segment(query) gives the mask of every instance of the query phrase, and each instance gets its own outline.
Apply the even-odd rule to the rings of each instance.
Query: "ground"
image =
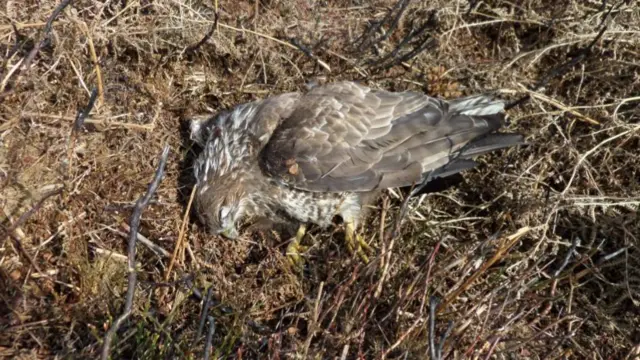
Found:
[[[0,358],[97,358],[107,332],[123,310],[127,288],[127,239],[132,209],[151,182],[164,144],[170,147],[165,176],[141,219],[138,233],[166,251],[158,255],[138,240],[135,262],[138,275],[131,316],[119,327],[110,350],[111,358],[203,358],[208,326],[198,335],[203,296],[212,288],[209,314],[215,323],[210,349],[212,358],[416,359],[440,357],[434,349],[441,345],[443,358],[628,359],[640,357],[640,155],[640,7],[636,1],[399,1],[238,0],[234,1],[151,0],[73,1],[56,15],[57,0],[6,0],[0,4],[0,156]],[[292,271],[284,255],[291,229],[249,228],[236,242],[208,235],[188,212],[192,184],[190,164],[194,153],[184,123],[190,116],[230,108],[236,104],[287,91],[304,89],[307,83],[343,80],[359,80],[373,87],[399,91],[408,89],[446,98],[494,91],[510,101],[524,99],[511,109],[508,130],[523,133],[529,145],[483,157],[480,166],[448,185],[410,200],[398,237],[384,236],[394,227],[406,190],[388,190],[364,223],[364,236],[378,251],[368,266],[350,256],[343,245],[340,224],[328,230],[310,229],[305,272]],[[93,88],[98,97],[83,125],[75,119],[86,108]],[[442,345],[440,339],[451,323],[451,331]]]

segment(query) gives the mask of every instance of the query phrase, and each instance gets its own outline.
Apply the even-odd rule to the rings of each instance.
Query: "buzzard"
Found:
[[[315,87],[304,93],[288,93],[240,105],[229,111],[213,116],[194,118],[191,122],[191,139],[204,148],[194,162],[195,186],[195,212],[211,233],[234,239],[238,234],[236,224],[245,217],[256,216],[299,222],[300,226],[296,236],[288,246],[287,253],[292,264],[301,264],[299,253],[307,224],[314,223],[322,227],[329,226],[338,214],[346,224],[345,239],[349,252],[356,252],[366,261],[370,248],[356,231],[364,209],[382,189],[425,184],[434,178],[445,177],[475,166],[474,157],[495,150],[524,143],[521,135],[496,132],[505,122],[504,103],[485,94],[446,101],[415,92],[392,92],[377,90],[352,82],[340,82]]]

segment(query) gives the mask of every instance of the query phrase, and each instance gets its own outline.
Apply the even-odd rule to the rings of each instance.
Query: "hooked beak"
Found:
[[[238,232],[236,228],[235,227],[231,227],[223,230],[221,233],[225,238],[230,239],[232,240],[237,238],[238,236]]]

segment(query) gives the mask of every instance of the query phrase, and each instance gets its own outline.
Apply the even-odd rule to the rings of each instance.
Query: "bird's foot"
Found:
[[[374,253],[374,249],[368,244],[367,244],[362,235],[357,233],[353,224],[354,223],[347,223],[346,227],[345,236],[345,240],[348,249],[351,254],[356,253],[361,259],[365,264],[369,263],[369,259],[368,255],[372,255]]]
[[[306,233],[306,225],[300,225],[297,232],[295,237],[291,239],[290,243],[287,247],[286,254],[288,258],[289,262],[293,267],[298,269],[302,269],[304,265],[304,257],[300,254],[308,249],[308,247],[300,244]]]

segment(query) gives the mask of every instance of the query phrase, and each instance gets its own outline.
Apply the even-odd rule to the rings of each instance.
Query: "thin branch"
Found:
[[[110,128],[119,127],[132,130],[141,131],[150,131],[154,129],[155,125],[155,120],[147,124],[141,124],[121,122],[112,120],[123,116],[130,117],[130,114],[123,114],[122,116],[100,117],[97,116],[93,118],[85,119],[84,124],[98,124]],[[76,118],[75,116],[71,116],[24,111],[20,115],[21,118],[42,118],[75,122]]]
[[[435,339],[435,325],[436,309],[439,303],[439,299],[435,296],[431,296],[430,300],[429,309],[430,313],[429,318],[429,355],[431,360],[438,360]]]
[[[208,41],[215,32],[215,31],[218,27],[218,24],[219,16],[218,12],[214,12],[214,22],[211,27],[202,39],[198,42],[187,47],[184,51],[184,53],[195,53],[195,51],[199,49],[202,45]]]
[[[290,38],[289,41],[291,44],[295,46],[309,58],[315,60],[312,50],[305,46],[299,41],[295,38]]]
[[[442,355],[444,347],[446,340],[450,335],[453,329],[454,323],[453,321],[449,321],[448,326],[446,330],[442,335],[439,343],[437,346],[436,352],[438,357],[438,359],[443,359],[443,355]]]
[[[435,338],[435,320],[437,312],[436,311],[439,305],[439,299],[435,296],[431,296],[429,303],[429,308],[430,313],[429,318],[429,355],[432,360],[439,360],[443,359],[443,350],[446,340],[450,335],[453,329],[454,323],[453,321],[449,321],[446,331],[442,334],[438,343],[436,343]]]
[[[316,56],[314,55],[312,50],[300,43],[297,39],[293,38],[292,38],[288,41],[293,45],[305,55],[305,56],[314,61],[324,68],[328,71],[330,72],[331,70],[330,66],[325,62],[321,60]],[[318,47],[317,43],[314,47]]]
[[[210,356],[212,348],[212,342],[213,336],[215,332],[215,318],[212,316],[207,316],[208,321],[209,325],[208,331],[206,339],[204,353],[204,357],[203,355],[204,360],[208,360]]]
[[[73,156],[72,156],[76,143],[79,131],[83,129],[85,121],[95,104],[98,95],[98,91],[95,87],[91,93],[87,106],[77,112],[76,118],[75,118],[71,133],[70,140],[67,152],[68,163],[67,167],[68,171],[68,176],[71,177],[71,172],[73,165]]]
[[[390,68],[399,64],[403,64],[404,65],[411,60],[421,53],[430,48],[435,48],[439,43],[434,39],[427,37],[418,45],[411,51],[401,56],[397,59],[385,65],[380,67],[381,70],[386,70]]]
[[[575,110],[555,99],[549,97],[537,92],[528,89],[520,84],[521,87],[523,87],[530,99],[531,97],[545,102],[565,112],[570,113],[575,116],[578,120],[589,123],[593,125],[600,125],[600,122],[585,115]]]
[[[580,242],[580,241],[579,237],[575,236],[573,240],[570,248],[565,256],[565,257],[561,265],[554,273],[553,277],[556,278],[561,274],[568,264],[572,256],[575,251],[577,246]]]
[[[49,35],[51,31],[53,23],[60,13],[70,4],[71,0],[63,0],[53,11],[48,20],[43,31],[42,39],[36,45],[30,52],[25,59],[22,64],[22,68],[28,71],[29,68],[33,60],[49,40]],[[0,103],[8,95],[14,91],[14,89],[10,89],[1,94],[0,95]],[[21,71],[17,71],[16,74],[18,77]],[[2,83],[6,82],[7,79],[3,79]],[[14,81],[14,84],[18,79],[17,77]]]
[[[400,210],[396,218],[390,235],[391,239],[396,238],[400,233],[402,222],[404,219],[408,210],[408,204],[411,198],[421,190],[426,184],[430,180],[427,180],[421,184],[417,188],[414,182],[411,187],[409,192],[403,201],[401,205]]]
[[[100,104],[104,104],[104,94],[103,77],[94,43],[93,41],[92,34],[88,27],[84,21],[76,21],[77,24],[85,34],[88,43],[89,53],[91,60],[95,70],[96,75],[97,89],[100,100]]]
[[[399,0],[395,7],[397,9],[399,4],[399,9],[396,15],[391,22],[388,28],[382,36],[374,41],[370,46],[374,46],[389,38],[394,31],[397,27],[400,21],[410,2],[410,0]],[[381,24],[385,23],[392,14],[393,10],[391,10],[383,20]]]
[[[149,239],[142,235],[143,234],[137,233],[137,239],[139,242],[147,247],[159,257],[162,258],[168,258],[172,255],[168,251],[153,242]],[[126,238],[129,236],[130,228],[127,223],[122,223],[121,226],[125,232],[115,229],[111,227],[105,227],[109,230]]]
[[[396,47],[395,49],[380,59],[370,62],[369,66],[378,70],[385,70],[402,63],[409,61],[428,48],[437,45],[437,41],[430,36],[427,32],[427,30],[434,27],[436,11],[430,13],[430,17],[416,29],[412,29]],[[419,40],[418,44],[414,46],[412,50],[407,53],[398,56],[401,50],[414,39],[417,39],[421,37],[424,37]]]
[[[1,240],[0,244],[4,244],[6,236],[11,236],[15,230],[24,224],[28,219],[30,217],[39,210],[47,199],[53,196],[60,194],[65,188],[61,187],[51,191],[42,196],[40,200],[33,206],[29,210],[24,213],[7,229],[6,228],[0,237]]]
[[[43,272],[34,260],[28,253],[24,248],[20,240],[16,235],[12,233],[10,237],[13,241],[14,246],[19,254],[23,256],[29,263],[39,274],[43,274],[47,277],[50,277],[44,272]]]
[[[16,39],[15,43],[6,56],[6,57],[2,62],[0,66],[0,74],[1,76],[3,71],[7,66],[7,65],[10,60],[17,52],[23,48],[26,42],[21,40],[25,37],[19,32],[19,30],[13,22],[11,26],[15,34]]]
[[[98,91],[95,87],[91,93],[90,98],[85,108],[84,108],[78,112],[76,118],[74,122],[73,130],[76,132],[80,131],[84,126],[85,120],[88,116],[90,112],[93,108],[98,95]]]
[[[357,47],[358,52],[363,52],[385,40],[390,36],[397,26],[410,1],[408,0],[399,0],[387,13],[382,20],[373,24],[363,33],[359,39],[360,43]],[[397,14],[392,18],[389,28],[383,35],[376,39],[372,39],[375,33],[377,33],[384,24],[388,22],[392,15],[397,9]]]
[[[571,187],[576,175],[582,164],[586,159],[588,157],[597,151],[601,147],[605,144],[624,136],[631,133],[632,134],[640,129],[640,125],[635,127],[630,129],[613,136],[604,140],[582,155],[579,159],[576,165],[573,170],[572,174],[565,187],[565,188],[561,194],[564,196]]]
[[[115,334],[124,321],[131,315],[137,279],[137,275],[135,267],[136,243],[139,225],[143,210],[146,208],[152,197],[158,188],[163,177],[166,164],[169,152],[169,146],[165,145],[161,154],[157,168],[153,179],[144,195],[138,200],[131,216],[130,225],[130,232],[128,242],[128,284],[125,307],[122,314],[116,320],[106,334],[104,339],[101,357],[102,360],[107,360],[109,357],[111,343]]]
[[[515,233],[506,237],[501,241],[501,245],[493,256],[486,262],[462,284],[446,296],[441,306],[438,307],[438,313],[442,312],[450,303],[466,290],[485,272],[496,262],[504,257],[509,250],[514,246],[516,242],[531,230],[531,228],[527,226],[521,228]]]
[[[165,273],[165,281],[168,281],[172,270],[179,252],[182,247],[184,236],[186,232],[186,226],[188,222],[192,204],[194,200],[196,191],[196,187],[193,187],[182,221],[182,223],[177,241],[172,254],[170,260],[169,264]]]
[[[426,276],[424,281],[425,287],[422,295],[422,299],[419,311],[420,316],[418,316],[408,330],[403,333],[393,345],[384,352],[381,358],[384,359],[403,342],[406,337],[412,332],[422,323],[422,315],[424,312],[424,300],[428,291],[432,268],[435,258],[440,246],[441,242],[438,242],[434,248],[430,257],[426,265],[427,265]],[[408,296],[410,301],[413,301],[413,296],[409,296],[406,291],[400,300],[389,312],[389,314],[399,311],[400,303],[405,303]],[[409,288],[414,289],[420,277],[418,275],[409,286]],[[423,273],[424,266],[421,266],[419,273]]]
[[[471,12],[475,10],[478,6],[480,2],[480,0],[469,0],[468,3],[469,3],[469,7],[465,15],[468,16],[472,13]]]
[[[602,27],[598,33],[586,47],[578,50],[577,55],[558,66],[552,69],[536,82],[529,90],[534,92],[546,86],[553,78],[560,77],[567,73],[572,67],[583,61],[592,55],[592,50],[595,45],[602,37],[608,28],[608,26],[604,21],[611,15],[612,10],[617,7],[612,7],[605,15],[601,23]],[[527,93],[526,95],[506,105],[504,110],[508,110],[523,104],[531,98],[531,94]]]
[[[207,294],[202,307],[202,311],[196,338],[200,338],[204,329],[205,324],[208,314],[209,309],[211,302],[213,290],[213,286],[210,286],[207,291]]]

